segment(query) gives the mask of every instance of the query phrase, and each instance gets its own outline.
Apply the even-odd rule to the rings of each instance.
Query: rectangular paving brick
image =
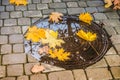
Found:
[[[117,45],[114,45],[118,52],[120,52],[120,44],[115,44]]]
[[[21,27],[19,26],[14,26],[12,27],[1,27],[1,34],[14,34],[21,33]]]
[[[22,64],[18,64],[16,65],[8,65],[7,68],[7,75],[10,76],[18,76],[23,75],[23,65]]]
[[[111,70],[113,75],[115,79],[120,79],[120,67],[111,67]]]
[[[0,66],[0,78],[7,76],[6,75],[6,67],[4,66]]]
[[[46,15],[47,14],[49,14],[55,10],[53,9],[45,9],[47,10],[42,10],[42,13]]]
[[[5,19],[9,18],[9,12],[1,12],[0,17],[1,19]]]
[[[104,5],[103,1],[87,1],[87,5],[90,6],[103,6]]]
[[[28,4],[28,10],[36,10],[36,4]]]
[[[102,20],[102,21],[106,27],[107,26],[115,27],[120,25],[120,21],[118,19],[114,19],[108,20],[109,19],[105,20]]]
[[[0,27],[3,26],[3,20],[0,20]]]
[[[103,13],[94,13],[93,15],[95,19],[96,20],[100,20],[107,19],[106,15]]]
[[[110,73],[107,68],[95,68],[93,69],[86,69],[87,76],[89,80],[108,80],[112,79],[112,77]]]
[[[33,3],[40,3],[42,1],[40,0],[33,0]]]
[[[11,12],[10,15],[11,18],[18,18],[22,17],[22,12],[20,11],[14,11],[16,12]]]
[[[22,53],[18,54],[12,54],[4,55],[3,57],[2,64],[6,65],[7,64],[13,64],[22,63],[26,63],[26,54],[25,53]]]
[[[73,70],[73,72],[75,80],[87,80],[84,70],[80,69],[75,69],[77,70]]]
[[[19,18],[18,21],[18,25],[30,25],[31,24],[30,19],[31,18]]]
[[[120,43],[120,35],[112,35],[111,40],[113,43],[113,44],[117,44]]]
[[[23,76],[21,76],[17,77],[17,80],[29,80],[29,77],[25,75]]]
[[[115,12],[107,12],[105,13],[108,18],[111,19],[115,19],[115,18],[119,19],[119,14],[118,16],[117,12],[113,11]]]
[[[14,44],[13,47],[13,53],[20,53],[24,52],[23,45],[24,44]]]
[[[85,12],[85,9],[83,8],[68,8],[67,11],[68,9],[68,14],[72,15],[73,14],[79,14]]]
[[[87,5],[85,1],[79,1],[78,4],[80,7],[87,7]]]
[[[73,75],[71,71],[63,71],[59,72],[53,72],[48,74],[48,79],[51,80],[74,80]],[[69,76],[69,77],[68,78],[68,76]]]
[[[12,5],[7,5],[6,7],[6,11],[14,11],[14,6]]]
[[[16,78],[14,77],[7,77],[0,79],[1,80],[16,80]]]
[[[51,0],[42,0],[42,3],[51,3],[53,1]]]
[[[77,2],[67,2],[67,6],[70,7],[78,7],[78,6]]]
[[[116,33],[115,29],[113,27],[109,26],[103,26],[109,35],[115,35]]]
[[[23,15],[24,13],[24,17],[42,17],[41,11],[24,11]]]
[[[5,54],[13,52],[12,51],[12,45],[8,44],[4,44],[6,45],[1,45],[1,54]]]
[[[116,52],[114,48],[112,47],[107,51],[106,55],[115,54],[116,54]]]
[[[15,35],[10,35],[9,38],[9,43],[23,43],[23,35],[21,34],[13,34]]]
[[[39,61],[29,54],[27,54],[28,63],[29,62],[35,62],[35,63],[39,62]]]
[[[44,74],[34,74],[36,75],[31,75],[30,78],[30,80],[47,80],[47,76]]]
[[[66,8],[67,7],[65,3],[50,3],[49,6],[51,8]]]
[[[86,8],[85,8],[87,12],[91,13],[98,12],[97,8],[95,7],[88,7]]]
[[[27,10],[27,6],[15,6],[15,10],[23,11]]]
[[[109,56],[105,56],[105,58],[110,66],[120,66],[120,56],[118,55],[107,55]]]
[[[46,4],[37,4],[37,9],[39,10],[48,9],[48,5]]]
[[[5,6],[0,6],[0,12],[5,11]]]
[[[8,36],[4,36],[0,35],[0,44],[4,44],[8,43]]]
[[[61,0],[53,0],[53,2],[61,2]]]
[[[17,25],[17,23],[16,19],[5,19],[4,22],[4,26],[12,26]]]
[[[67,13],[67,10],[65,9],[55,9],[56,12],[59,12],[65,14]]]

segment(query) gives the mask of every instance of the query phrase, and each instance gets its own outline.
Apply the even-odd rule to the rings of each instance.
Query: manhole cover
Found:
[[[69,60],[65,61],[61,61],[57,59],[54,59],[45,54],[39,54],[38,49],[44,46],[42,44],[41,42],[33,43],[31,41],[25,40],[24,45],[25,43],[25,52],[32,55],[34,57],[41,62],[44,63],[61,67],[67,69],[85,68],[88,66],[93,64],[100,60],[105,54],[110,47],[110,43],[111,44],[108,36],[105,30],[99,25],[94,22],[90,23],[92,24],[90,25],[79,20],[77,16],[63,16],[63,20],[59,23],[51,23],[48,21],[48,17],[43,19],[39,20],[33,24],[33,26],[37,26],[39,28],[43,28],[52,30],[57,31],[58,31],[58,35],[60,39],[64,40],[64,44],[61,45],[61,49],[62,47],[65,51],[70,52]],[[89,31],[97,34],[97,39],[95,41],[89,42],[79,38],[74,34],[80,30]]]

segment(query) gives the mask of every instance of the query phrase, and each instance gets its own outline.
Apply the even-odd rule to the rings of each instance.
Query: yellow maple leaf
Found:
[[[61,49],[57,49],[51,50],[50,48],[49,53],[51,58],[57,58],[58,60],[63,61],[68,60],[70,55],[70,52],[65,52],[65,51],[62,47]]]
[[[56,12],[52,12],[49,17],[49,21],[50,21],[58,23],[60,19],[61,20],[63,19],[60,17],[64,15],[61,13]]]
[[[16,4],[17,6],[21,5],[25,5],[28,4],[27,0],[10,0],[8,1],[12,4]]]
[[[85,32],[82,30],[81,30],[76,33],[80,38],[81,38],[87,41],[94,41],[97,37],[98,36],[94,33],[89,32]]]
[[[61,39],[57,39],[58,35],[58,33],[50,30],[46,30],[45,33],[46,38],[45,39],[41,39],[42,44],[48,44],[50,48],[55,48],[57,46],[61,46],[62,42],[63,43],[65,42]]]
[[[25,36],[27,40],[31,40],[33,42],[37,42],[42,38],[46,38],[45,35],[45,30],[41,28],[37,28],[36,26],[31,26],[33,27],[29,27],[27,32]]]
[[[79,15],[79,20],[80,20],[89,24],[91,24],[91,22],[93,19],[91,15],[89,14],[91,13],[86,12],[88,13],[83,13]]]
[[[105,8],[110,8],[108,7],[112,6],[112,4],[113,0],[105,0],[103,1],[107,4],[105,4]]]

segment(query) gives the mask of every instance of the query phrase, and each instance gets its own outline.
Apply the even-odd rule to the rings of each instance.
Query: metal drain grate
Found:
[[[40,56],[37,51],[39,47],[42,44],[38,43],[31,43],[30,41],[26,41],[25,39],[25,49],[26,53],[30,54],[40,61],[41,62],[57,66],[62,67],[66,69],[87,68],[86,67],[95,63],[101,59],[105,54],[110,47],[111,45],[111,40],[110,42],[109,37],[104,29],[99,25],[94,22],[93,21],[91,25],[89,25],[83,22],[78,20],[78,17],[74,16],[64,16],[63,19],[64,20],[57,24],[55,23],[49,23],[48,21],[48,17],[44,19],[39,20],[33,24],[40,28],[48,28],[56,31],[57,29],[59,33],[59,37],[63,39],[65,42],[66,43],[61,46],[65,49],[65,51],[71,52],[70,60],[63,62],[64,61],[59,61],[55,59],[53,59],[45,55]],[[79,29],[85,30],[83,31],[88,31],[92,32],[97,33],[97,39],[95,41],[91,42],[86,41],[77,37],[75,34]]]

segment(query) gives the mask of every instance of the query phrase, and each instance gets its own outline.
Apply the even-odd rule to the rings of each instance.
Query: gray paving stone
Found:
[[[112,67],[111,70],[113,75],[115,79],[119,79],[120,77],[120,67]]]
[[[87,12],[91,13],[98,12],[97,8],[95,7],[88,7],[86,8],[85,8]]]
[[[6,7],[6,11],[14,11],[14,6],[12,5],[7,5]]]
[[[10,76],[18,76],[23,75],[23,65],[22,64],[18,64],[16,65],[8,65],[7,68],[7,75]]]
[[[50,3],[49,6],[51,8],[66,8],[66,4],[64,3]]]
[[[4,22],[4,26],[12,26],[17,25],[17,23],[16,19],[5,19]]]
[[[90,6],[96,6],[94,7],[99,6],[103,6],[104,5],[103,1],[87,1],[87,5]]]
[[[9,0],[2,0],[2,5],[8,5],[9,4]]]
[[[24,13],[24,17],[42,17],[41,11],[24,11],[23,15]]]
[[[22,26],[22,32],[24,35],[27,30],[29,26]]]
[[[116,27],[120,25],[120,21],[117,19],[110,20],[106,19],[108,20],[102,20],[102,21],[106,27],[107,26]]]
[[[3,26],[3,20],[0,20],[0,27]]]
[[[86,77],[84,70],[80,69],[75,69],[77,70],[73,70],[73,72],[75,80],[87,80]]]
[[[27,0],[29,5],[31,2],[32,4],[32,0]]]
[[[95,68],[93,69],[86,69],[87,75],[89,80],[108,80],[112,79],[112,77],[108,69],[106,68]]]
[[[29,77],[25,75],[23,76],[21,76],[17,77],[17,80],[29,80]]]
[[[42,3],[51,3],[53,1],[51,0],[42,0]]]
[[[31,24],[30,19],[31,18],[19,18],[18,21],[18,25],[30,25]]]
[[[110,8],[106,8],[103,6],[98,6],[97,8],[99,12],[109,12],[114,10]]]
[[[9,38],[9,43],[23,43],[23,35],[19,34],[13,34],[15,35],[10,35]]]
[[[59,13],[67,14],[67,10],[65,9],[55,9],[56,12],[61,12]]]
[[[114,45],[118,52],[120,52],[120,44],[115,44],[117,45]]]
[[[8,43],[8,36],[4,36],[0,35],[0,44],[4,44]]]
[[[16,80],[16,78],[14,77],[7,77],[0,79],[1,80]]]
[[[80,7],[87,7],[87,5],[85,1],[79,1],[78,3]]]
[[[53,72],[48,74],[48,79],[51,80],[74,80],[73,75],[71,71],[63,71],[59,72]],[[69,77],[68,78],[68,76],[69,76]]]
[[[120,66],[120,56],[118,55],[107,55],[109,56],[105,56],[105,58],[110,66]]]
[[[9,18],[9,12],[1,12],[0,18],[2,19],[6,19]]]
[[[4,66],[0,66],[0,78],[7,76],[6,75],[6,67]]]
[[[27,6],[15,6],[15,10],[23,11],[27,10]]]
[[[33,0],[33,3],[40,3],[42,1],[40,0]]]
[[[93,15],[95,19],[96,20],[100,20],[107,19],[106,15],[103,13],[94,13]]]
[[[69,16],[70,15],[75,14],[79,14],[85,12],[85,9],[83,8],[69,8],[67,9],[68,11]]]
[[[0,6],[0,12],[5,11],[5,6]]]
[[[120,35],[112,35],[111,40],[113,43],[113,44],[117,44],[120,43]]]
[[[36,4],[28,4],[28,10],[36,10]]]
[[[13,52],[12,51],[12,45],[8,44],[4,44],[6,45],[1,45],[1,54],[5,54]]]
[[[13,53],[19,53],[24,52],[23,45],[24,44],[14,44],[13,47]]]
[[[31,69],[35,64],[40,64],[38,63],[26,63],[25,66],[25,74],[28,75],[32,74]]]
[[[61,2],[61,0],[53,0],[53,2]]]
[[[11,18],[18,18],[22,17],[22,12],[20,11],[14,11],[16,12],[11,12],[10,15]]]
[[[103,59],[101,59],[101,60],[90,66],[87,68],[98,68],[103,67],[107,67],[106,61]]]
[[[25,53],[21,53],[19,54],[13,54],[3,55],[2,65],[3,63],[3,65],[12,64],[22,63],[26,63],[26,54]]]
[[[119,14],[118,16],[117,12],[109,12],[105,13],[108,18],[111,19],[119,18]]]
[[[48,9],[48,5],[46,4],[37,4],[37,9],[39,10]]]
[[[115,28],[115,29],[119,35],[120,33],[120,26],[116,27]]]
[[[30,78],[30,80],[40,80],[38,79],[43,80],[47,80],[47,76],[44,74],[34,74],[36,75],[31,75]]]
[[[32,23],[33,23],[40,19],[41,18],[32,18]]]
[[[19,26],[14,26],[12,27],[1,27],[1,34],[14,34],[21,33],[21,27]]]
[[[70,1],[79,1],[77,0],[61,0],[65,2]]]
[[[70,7],[78,7],[78,6],[77,2],[67,2],[67,6]]]
[[[33,63],[31,62],[35,63],[33,62],[39,62],[39,61],[29,54],[27,56],[28,62]]]
[[[113,27],[109,26],[106,26],[104,27],[108,34],[111,35],[115,35],[116,33],[115,29]]]
[[[47,10],[43,10],[42,13],[46,15],[47,14],[49,14],[55,10],[53,9],[45,9]]]
[[[112,47],[107,51],[106,55],[115,54],[116,54],[116,52],[114,48]]]

